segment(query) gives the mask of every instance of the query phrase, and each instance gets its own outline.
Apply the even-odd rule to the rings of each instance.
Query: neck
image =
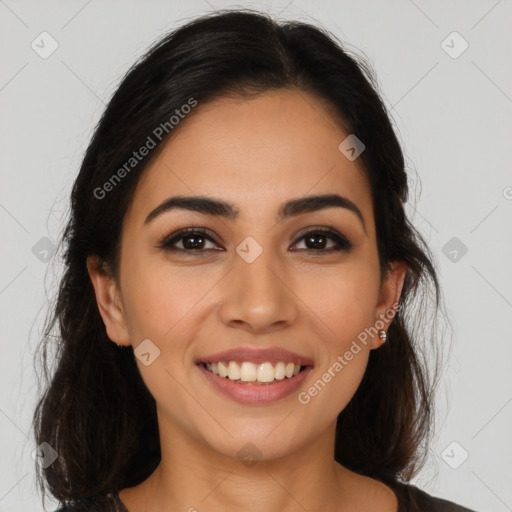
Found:
[[[254,448],[245,446],[249,457],[242,460],[221,454],[211,448],[160,420],[160,437],[162,449],[161,463],[149,478],[144,482],[144,506],[149,510],[215,511],[232,512],[242,510],[250,510],[254,512],[293,512],[305,510],[349,510],[354,491],[353,474],[335,461],[333,457],[334,449],[335,423],[331,425],[311,444],[278,458],[267,459]]]

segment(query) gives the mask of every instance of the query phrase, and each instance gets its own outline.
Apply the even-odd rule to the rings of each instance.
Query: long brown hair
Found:
[[[398,310],[388,331],[388,342],[378,350],[371,351],[366,373],[354,397],[338,417],[334,458],[349,469],[374,478],[410,480],[424,463],[433,421],[434,399],[439,367],[434,326],[436,313],[427,321],[412,306],[430,300],[434,313],[439,310],[441,296],[433,258],[424,240],[405,215],[404,207],[409,195],[404,156],[370,67],[363,59],[349,53],[335,37],[323,29],[301,22],[278,23],[266,14],[247,10],[239,11],[218,11],[195,19],[159,40],[126,74],[97,125],[72,190],[69,219],[60,241],[65,267],[56,299],[46,319],[44,336],[38,348],[36,367],[42,367],[40,398],[33,417],[36,444],[46,442],[58,452],[58,458],[46,468],[37,465],[37,479],[44,498],[45,486],[63,505],[135,485],[146,479],[161,461],[155,401],[140,376],[131,346],[120,350],[108,339],[86,267],[86,257],[96,254],[117,275],[122,223],[138,182],[153,155],[141,161],[122,176],[105,199],[98,192],[155,130],[193,97],[200,105],[221,96],[257,94],[271,89],[291,88],[312,94],[334,110],[344,130],[365,142],[366,149],[360,156],[371,187],[382,279],[392,261],[405,261],[407,270]],[[161,148],[167,139],[163,136],[156,144]],[[427,362],[427,352],[435,356]]]

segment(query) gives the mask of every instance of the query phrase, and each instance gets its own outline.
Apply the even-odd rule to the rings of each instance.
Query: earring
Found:
[[[385,343],[387,338],[387,334],[385,330],[379,330],[379,336],[381,339],[383,344],[384,343]]]

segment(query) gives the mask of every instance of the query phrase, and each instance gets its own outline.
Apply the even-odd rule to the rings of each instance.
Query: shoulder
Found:
[[[476,512],[475,510],[467,508],[456,503],[440,498],[433,496],[413,485],[400,482],[395,482],[392,486],[397,494],[399,505],[398,512],[406,511],[431,512]]]

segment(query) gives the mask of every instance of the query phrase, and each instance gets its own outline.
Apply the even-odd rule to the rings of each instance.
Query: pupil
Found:
[[[309,235],[306,239],[306,245],[308,241],[309,242],[313,242],[312,243],[313,248],[324,248],[325,246],[325,239],[326,239],[325,235],[319,234],[311,234],[313,235]],[[322,239],[324,243],[315,243],[314,240],[319,238]]]
[[[183,239],[183,243],[186,249],[187,248],[192,249],[197,249],[199,245],[200,247],[202,240],[203,242],[203,237],[201,236],[193,235],[189,235]],[[190,240],[194,240],[194,239],[198,240],[201,242],[194,243],[190,243]]]

